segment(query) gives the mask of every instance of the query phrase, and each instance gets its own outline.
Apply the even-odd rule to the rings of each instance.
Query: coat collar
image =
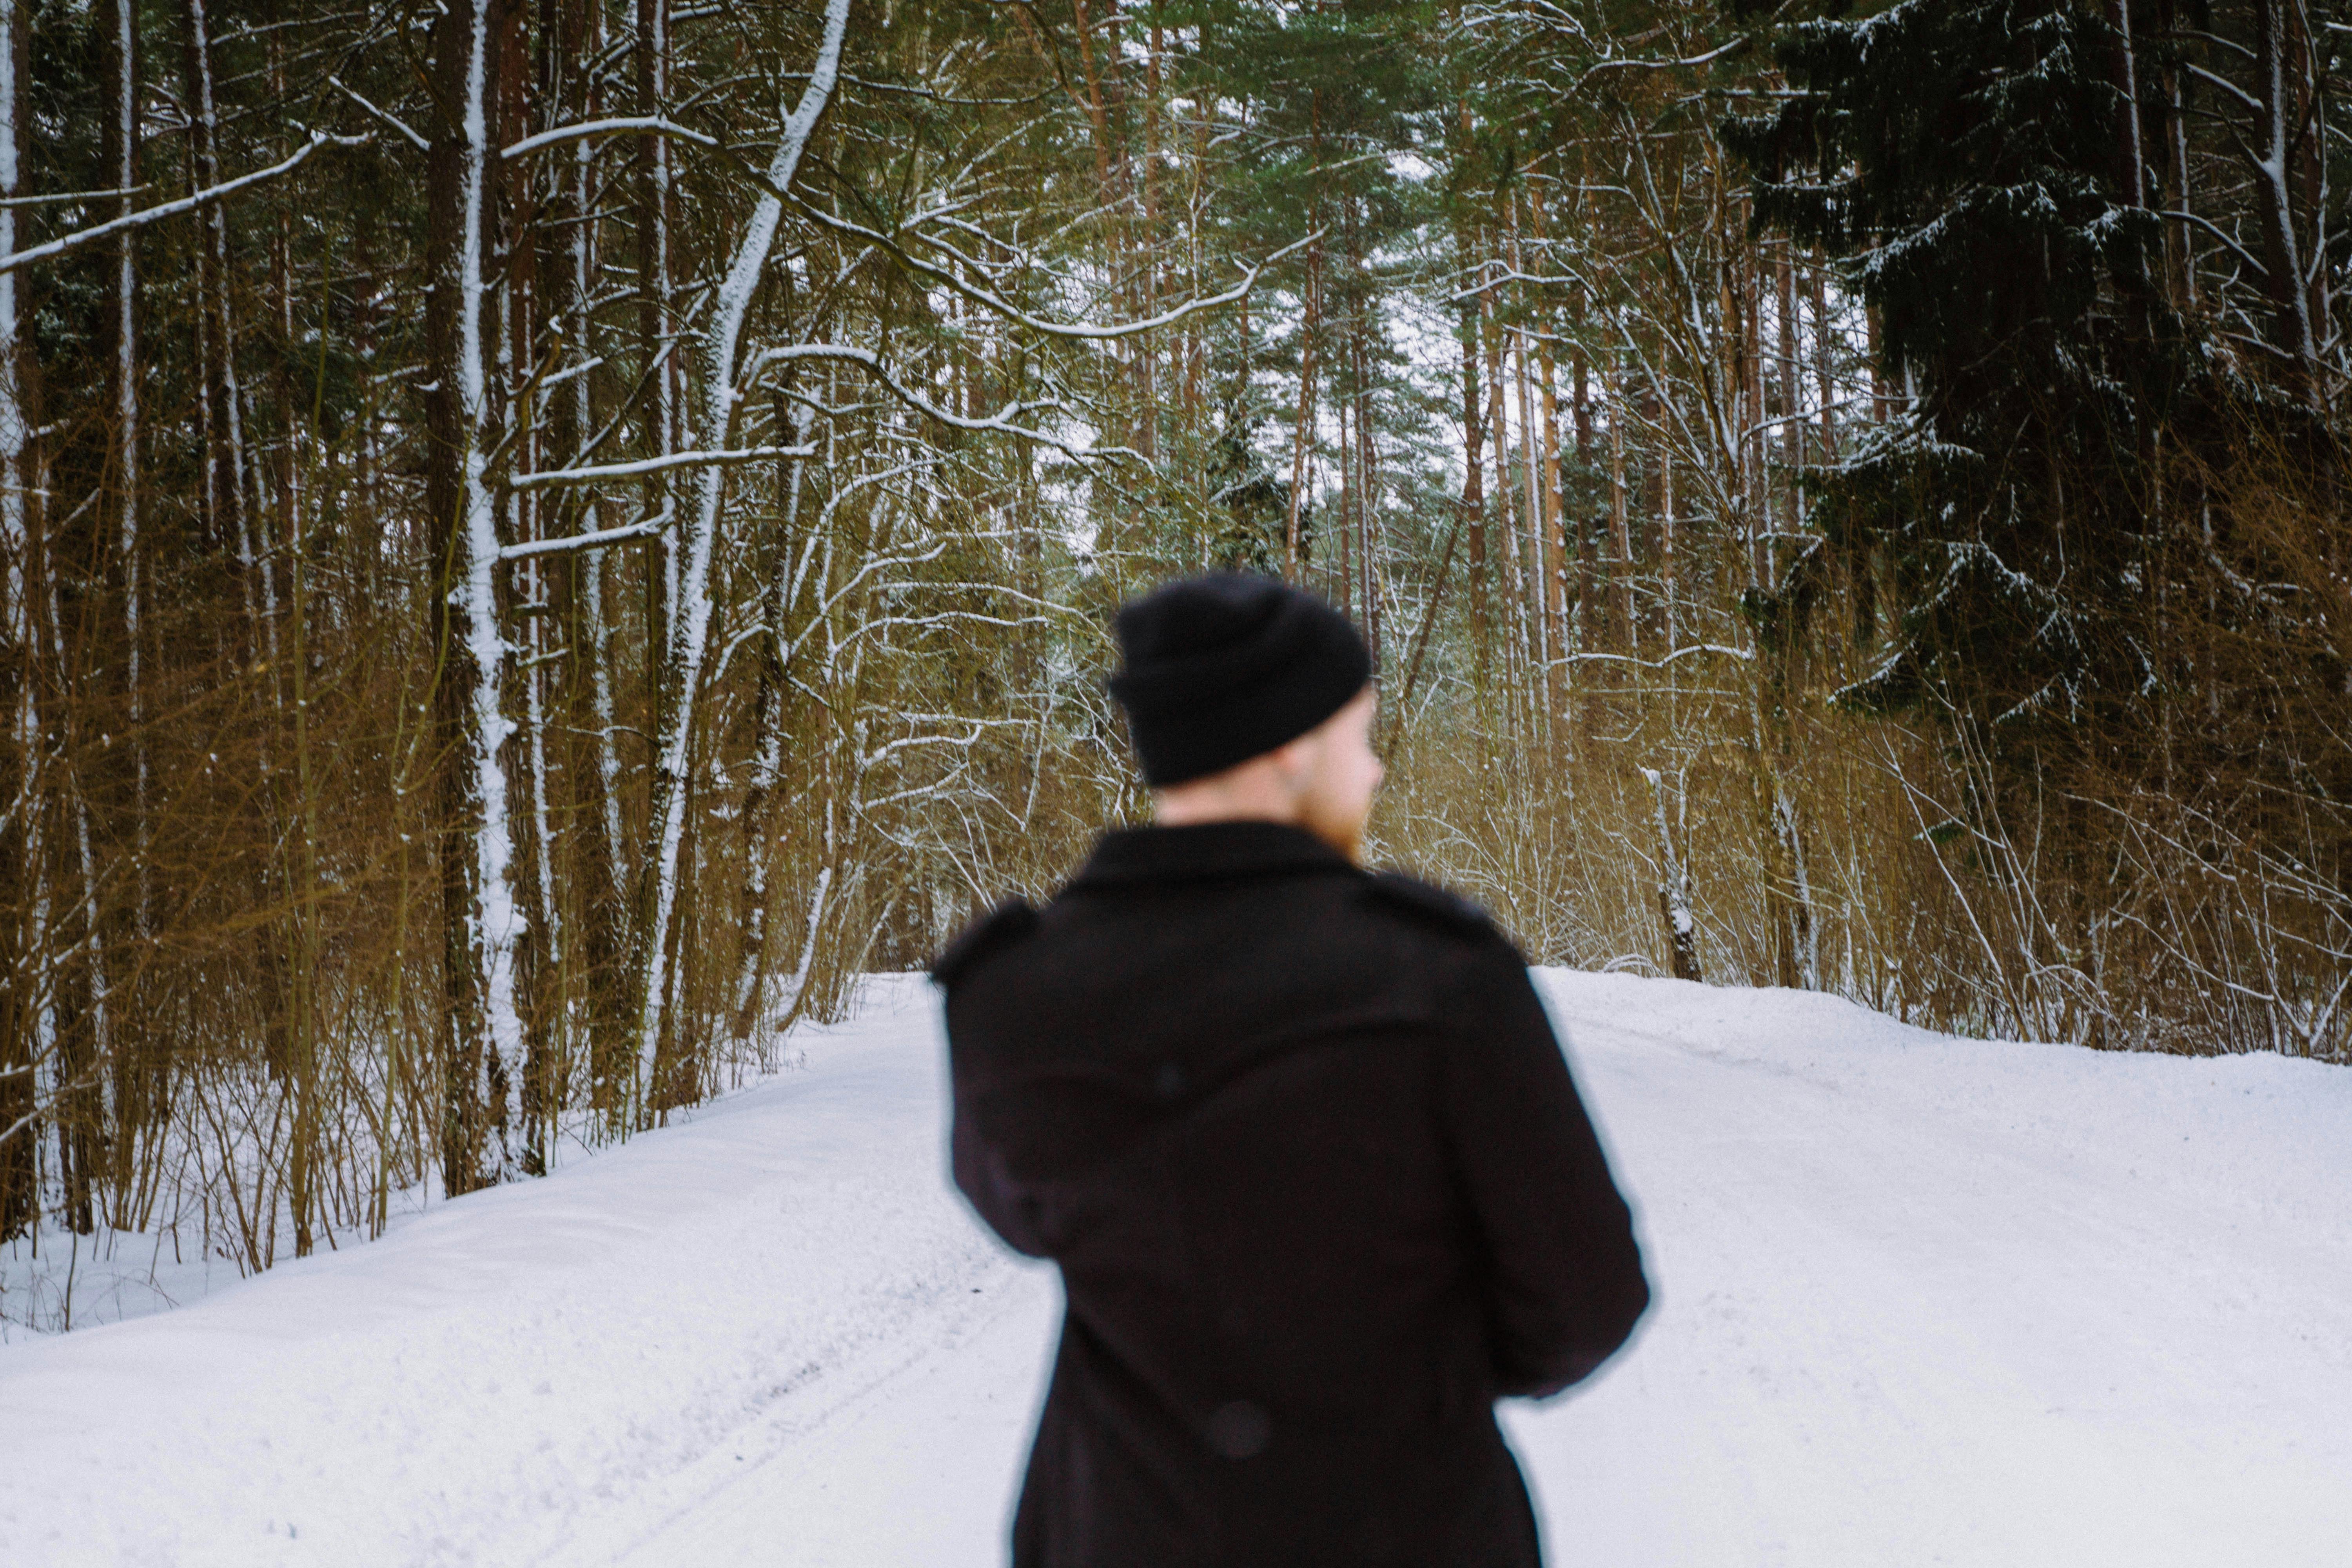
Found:
[[[1067,886],[1073,891],[1122,886],[1317,872],[1362,875],[1352,862],[1301,828],[1265,821],[1233,821],[1170,827],[1153,826],[1111,830],[1101,837],[1093,854]]]

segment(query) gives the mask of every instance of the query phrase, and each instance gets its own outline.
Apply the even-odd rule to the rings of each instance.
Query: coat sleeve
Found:
[[[984,960],[1028,936],[1038,925],[1037,910],[1017,897],[1003,903],[952,941],[930,967],[931,979],[942,989],[951,1083],[950,1167],[955,1184],[987,1224],[1012,1247],[1033,1258],[1047,1256],[1038,1227],[1038,1205],[1020,1191],[1002,1154],[987,1139],[980,1106],[987,1076],[970,1044],[971,1030],[959,1027],[958,989],[970,973]]]
[[[1034,1258],[1049,1255],[1040,1231],[1039,1204],[1016,1183],[1001,1152],[988,1141],[981,1102],[986,1091],[987,1074],[972,1058],[972,1051],[959,1042],[953,994],[950,994],[947,1010],[951,1088],[950,1167],[955,1184],[982,1218],[1012,1248]]]
[[[1444,1066],[1442,1095],[1453,1153],[1464,1183],[1486,1275],[1490,1352],[1498,1391],[1542,1398],[1590,1375],[1627,1340],[1650,1299],[1628,1206],[1618,1191],[1557,1038],[1518,955],[1497,939],[1475,955]]]
[[[1037,1204],[1019,1190],[999,1152],[987,1145],[978,1118],[961,1088],[957,1095],[950,1136],[951,1163],[955,1184],[984,1220],[1006,1244],[1024,1255],[1040,1258],[1049,1256],[1047,1247],[1039,1231]]]

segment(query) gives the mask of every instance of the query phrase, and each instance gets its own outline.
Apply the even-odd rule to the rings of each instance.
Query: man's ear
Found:
[[[1262,753],[1259,761],[1267,768],[1285,789],[1295,788],[1302,772],[1303,759],[1297,740],[1293,740]]]

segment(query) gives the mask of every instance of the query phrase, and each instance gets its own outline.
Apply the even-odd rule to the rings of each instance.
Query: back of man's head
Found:
[[[1147,784],[1158,790],[1216,773],[1282,745],[1322,724],[1363,689],[1371,673],[1366,645],[1347,618],[1314,596],[1269,578],[1218,573],[1171,584],[1121,606],[1116,625],[1126,665],[1109,684],[1126,711]]]

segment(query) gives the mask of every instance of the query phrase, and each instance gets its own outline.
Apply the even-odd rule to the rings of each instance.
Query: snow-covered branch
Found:
[[[511,561],[549,554],[600,549],[660,534],[667,530],[674,516],[674,507],[666,507],[656,514],[627,524],[571,535],[505,545],[500,552],[501,559]]]
[[[329,75],[327,80],[369,115],[400,135],[418,151],[429,153],[430,145],[425,138],[404,121],[349,87],[338,76]]]
[[[766,446],[734,449],[688,451],[613,464],[594,465],[539,471],[512,476],[507,483],[514,489],[530,489],[555,486],[591,484],[643,477],[682,468],[710,468],[763,459],[812,456],[817,449],[813,446]]]
[[[525,138],[500,150],[501,159],[514,159],[549,147],[578,140],[613,134],[640,134],[657,135],[709,148],[720,145],[715,138],[662,117],[643,116],[609,118],[553,128]]]
[[[1034,315],[995,292],[971,284],[954,271],[919,258],[891,237],[826,211],[794,195],[793,204],[811,220],[835,232],[858,238],[891,255],[905,267],[1010,321],[1045,335],[1081,341],[1114,341],[1164,329],[1198,313],[1236,302],[1250,295],[1265,268],[1313,244],[1325,234],[1319,229],[1276,250],[1258,262],[1244,265],[1243,279],[1231,289],[1213,296],[1194,299],[1150,318],[1104,325],[1054,321]],[[981,263],[935,238],[924,241],[979,272],[988,270]]]
[[[227,180],[194,194],[78,230],[37,247],[0,254],[0,272],[17,269],[38,261],[47,260],[124,232],[206,207],[236,193],[280,176],[300,166],[320,149],[331,146],[347,148],[369,144],[370,137],[346,136],[314,131],[303,147],[276,164]]]

